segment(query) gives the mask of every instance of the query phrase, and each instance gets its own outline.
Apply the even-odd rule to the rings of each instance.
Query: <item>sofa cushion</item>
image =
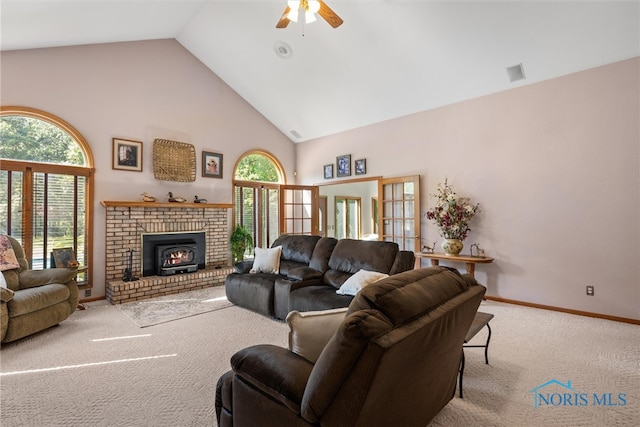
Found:
[[[255,255],[252,268],[251,267],[250,273],[265,273],[278,274],[280,266],[280,259],[282,248],[278,246],[273,248],[264,248],[256,247],[254,253]]]
[[[286,320],[290,330],[288,338],[289,350],[303,357],[314,364],[329,340],[336,331],[344,319],[347,311],[346,307],[343,308],[317,311],[302,312],[292,311],[287,315]]]
[[[340,295],[335,293],[336,289],[325,285],[312,285],[298,288],[289,293],[289,300],[288,307],[289,311],[295,310],[303,312],[308,311],[326,310],[335,308],[348,307],[354,297],[350,295]]]
[[[13,297],[7,304],[10,318],[33,312],[59,303],[68,300],[70,296],[70,290],[68,286],[60,284],[50,284],[47,285],[25,289],[15,293]]]
[[[311,259],[315,247],[321,236],[309,235],[297,235],[283,234],[276,239],[271,247],[282,246],[282,259],[285,260],[294,261],[308,265]]]
[[[290,277],[295,274],[296,271],[302,268],[308,268],[307,264],[301,263],[296,261],[292,261],[281,259],[280,264],[280,269],[279,273],[283,276]],[[298,274],[305,274],[301,270]]]
[[[361,289],[367,285],[382,279],[388,277],[388,274],[365,270],[360,270],[347,279],[336,292],[337,294],[344,295],[351,295],[355,296]]]
[[[376,271],[385,273],[389,273],[395,261],[399,248],[395,242],[372,241],[365,241],[349,239],[342,239],[337,242],[329,260],[329,268],[335,270],[353,274],[362,269],[372,271]]]
[[[302,266],[298,265],[287,269],[286,272],[281,269],[282,275],[287,277],[288,279],[296,281],[308,280],[317,279],[321,279],[323,275],[320,271],[311,268],[306,266]]]
[[[312,257],[308,266],[323,273],[329,269],[329,260],[332,253],[338,241],[337,239],[329,237],[323,237],[319,239],[313,252]]]

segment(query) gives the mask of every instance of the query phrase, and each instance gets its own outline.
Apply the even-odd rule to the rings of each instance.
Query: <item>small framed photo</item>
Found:
[[[142,142],[122,139],[117,138],[113,138],[112,169],[142,172],[142,154],[143,146]]]
[[[52,249],[53,264],[55,268],[59,268],[78,267],[78,262],[76,258],[73,248],[68,248],[60,248]]]
[[[223,154],[218,153],[203,151],[202,154],[202,176],[212,178],[222,178],[223,162]]]
[[[366,174],[366,159],[359,159],[354,161],[355,175],[362,175]]]
[[[333,178],[334,174],[334,169],[333,164],[326,164],[328,165],[324,165],[323,169],[324,173],[324,179],[329,179]]]
[[[343,155],[336,158],[337,171],[336,176],[341,177],[351,176],[351,155]]]

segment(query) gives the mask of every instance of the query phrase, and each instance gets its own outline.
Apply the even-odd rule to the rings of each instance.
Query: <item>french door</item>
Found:
[[[280,234],[319,234],[318,207],[318,188],[313,186],[306,186],[284,185],[272,183],[244,181],[234,181],[234,225],[243,225],[254,237],[254,246],[266,248],[271,246]]]
[[[285,185],[280,185],[281,194],[280,213],[280,229],[281,233],[294,234],[317,235],[320,233],[319,224],[319,190],[317,186]]]
[[[403,177],[380,179],[378,185],[379,209],[378,228],[380,235],[380,240],[396,242],[402,250],[418,252],[420,248],[420,198],[419,175]]]

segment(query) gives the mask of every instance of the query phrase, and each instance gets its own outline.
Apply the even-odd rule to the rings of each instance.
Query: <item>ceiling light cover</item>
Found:
[[[276,41],[273,46],[274,51],[280,58],[284,59],[288,59],[292,58],[293,54],[293,51],[290,45],[283,41]]]

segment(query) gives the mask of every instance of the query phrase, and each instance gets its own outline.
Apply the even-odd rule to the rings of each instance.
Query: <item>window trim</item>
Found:
[[[11,106],[0,106],[0,117],[9,116],[19,116],[28,117],[44,121],[63,130],[72,137],[82,151],[84,162],[84,166],[72,165],[54,164],[17,160],[3,159],[0,165],[0,169],[24,172],[27,179],[26,185],[30,195],[33,192],[30,181],[33,172],[40,172],[56,174],[69,174],[87,177],[85,216],[85,234],[87,241],[87,284],[81,288],[93,288],[93,241],[94,219],[93,209],[94,203],[94,176],[95,172],[93,155],[88,143],[78,130],[64,120],[50,113],[29,107]],[[23,245],[28,257],[33,256],[30,244]],[[33,230],[29,229],[22,235],[31,241]],[[22,207],[28,206],[25,211],[32,209],[31,201],[24,201]],[[28,219],[25,223],[31,224],[32,220]]]
[[[94,159],[90,148],[84,137],[74,127],[64,120],[54,115],[41,110],[28,107],[12,106],[0,106],[0,116],[22,116],[34,118],[47,122],[62,129],[70,135],[79,145],[85,162],[84,167],[94,171]]]

